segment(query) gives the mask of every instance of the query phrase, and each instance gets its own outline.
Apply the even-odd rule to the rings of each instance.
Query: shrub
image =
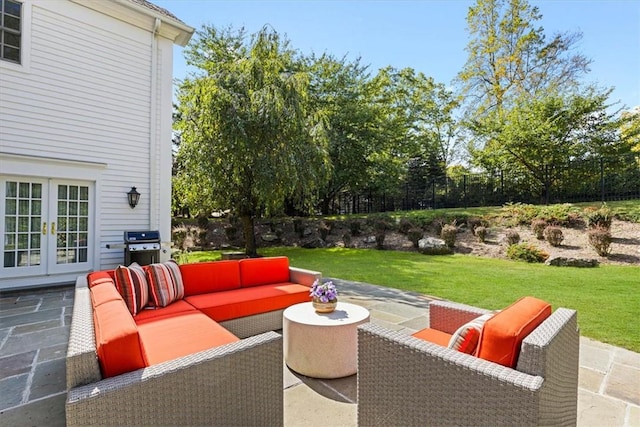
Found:
[[[238,231],[238,227],[235,225],[229,225],[224,229],[225,233],[226,236],[229,242],[233,242],[237,237]]]
[[[375,238],[376,248],[380,250],[384,249],[384,242],[386,235],[386,231],[384,230],[377,230],[375,234]]]
[[[198,241],[202,236],[203,231],[205,233],[207,232],[198,227],[193,227],[188,225],[184,225],[177,226],[172,229],[172,234],[174,245],[176,248],[182,251],[188,251],[196,247],[199,242]]]
[[[510,259],[520,261],[525,261],[531,263],[540,263],[545,261],[550,255],[542,250],[531,244],[523,243],[517,243],[509,246],[507,250],[507,257]]]
[[[372,226],[376,230],[393,230],[395,223],[395,221],[389,214],[380,213],[369,216],[366,221],[368,225]]]
[[[332,228],[329,224],[323,221],[324,222],[321,222],[318,228],[319,233],[322,240],[325,241],[330,233]]]
[[[466,221],[467,227],[473,231],[478,227],[483,226],[482,219],[478,217],[468,217]]]
[[[423,230],[419,228],[413,228],[409,230],[408,229],[407,236],[408,238],[412,243],[415,248],[417,248],[419,240],[423,237]]]
[[[612,241],[612,237],[610,232],[608,228],[598,227],[600,228],[595,228],[588,231],[588,240],[590,244],[596,251],[600,256],[606,257],[610,252],[610,245]]]
[[[589,209],[584,209],[584,214],[588,227],[593,229],[596,228],[610,229],[611,223],[614,215],[611,209],[604,203],[603,206],[597,210]]]
[[[482,226],[479,226],[475,228],[474,233],[480,243],[484,243],[486,238],[487,233],[488,231],[486,227]]]
[[[544,235],[544,231],[547,226],[548,225],[546,221],[542,219],[534,219],[531,223],[531,228],[533,232],[538,240],[544,240],[545,236]]]
[[[300,218],[294,218],[293,221],[294,232],[298,234],[301,238],[303,237],[305,225],[303,220]]]
[[[402,234],[403,234],[407,235],[410,230],[416,228],[416,226],[411,220],[404,218],[402,218],[398,226],[398,231]]]
[[[544,229],[544,235],[548,243],[552,246],[556,247],[560,245],[564,238],[561,228],[554,226],[550,226]]]
[[[514,245],[520,242],[520,236],[518,232],[514,230],[511,229],[507,231],[505,238],[506,241],[509,246]]]
[[[351,234],[347,232],[343,234],[343,238],[344,246],[346,247],[350,247],[352,239],[352,238]]]
[[[361,229],[361,222],[357,220],[353,220],[349,222],[349,228],[352,236],[356,236],[360,235]]]
[[[538,214],[538,208],[534,205],[519,203],[508,203],[501,208],[501,216],[507,219],[507,222],[512,225],[520,225],[529,224]]]
[[[441,239],[445,241],[446,245],[450,248],[454,248],[457,234],[457,227],[454,225],[448,224],[443,226],[440,235]]]

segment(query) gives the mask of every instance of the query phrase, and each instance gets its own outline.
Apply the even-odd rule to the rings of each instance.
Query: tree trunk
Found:
[[[242,214],[241,217],[243,228],[243,233],[245,241],[245,252],[248,256],[253,257],[257,257],[257,251],[255,235],[254,230],[254,223],[253,216],[246,214]]]

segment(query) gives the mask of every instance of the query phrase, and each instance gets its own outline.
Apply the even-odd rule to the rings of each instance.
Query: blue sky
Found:
[[[388,65],[398,68],[410,67],[448,86],[463,66],[467,57],[466,12],[475,1],[458,0],[370,1],[292,1],[151,0],[156,4],[167,9],[188,25],[198,29],[204,24],[220,27],[231,25],[235,28],[245,27],[250,34],[268,24],[291,40],[291,46],[306,54],[328,52],[339,58],[344,55],[351,59],[361,57],[363,64],[368,64],[372,73]],[[640,105],[640,0],[530,0],[530,4],[538,7],[543,16],[540,22],[548,39],[557,32],[583,32],[583,37],[576,49],[593,61],[585,82],[595,82],[604,87],[616,87],[609,101],[620,101],[629,108]],[[183,79],[188,72],[181,49],[177,46],[174,51],[174,78]]]

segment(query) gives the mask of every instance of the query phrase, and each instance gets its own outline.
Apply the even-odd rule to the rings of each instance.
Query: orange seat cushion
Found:
[[[525,297],[520,299],[513,304],[496,314],[485,322],[479,341],[476,356],[512,368],[516,366],[522,340],[552,314],[551,305],[539,299],[532,297]]]
[[[214,320],[219,322],[286,308],[294,304],[302,302],[309,302],[311,299],[309,295],[310,288],[306,286],[292,283],[280,283],[278,284],[264,285],[255,287],[243,288],[237,290],[198,295],[186,297],[185,300]]]
[[[187,264],[183,264],[179,266],[184,287],[184,295],[187,296],[236,289],[240,288],[240,272],[238,260],[226,260],[221,261]]]
[[[287,257],[268,257],[266,258],[253,258],[243,259],[239,261],[241,284],[242,287],[248,287],[279,283],[289,282],[290,278],[289,267],[289,261]]]
[[[103,377],[110,377],[143,368],[145,364],[137,327],[124,301],[122,299],[103,302],[94,308],[94,318],[97,352]]]
[[[156,319],[169,316],[173,316],[180,313],[194,312],[198,312],[197,309],[190,304],[183,300],[178,300],[165,307],[161,307],[157,308],[153,307],[148,307],[139,312],[134,318],[135,323],[139,325],[146,322],[153,321]]]
[[[432,343],[447,347],[450,339],[452,335],[435,329],[429,328],[425,328],[411,335],[414,337],[431,342]]]
[[[153,365],[240,340],[237,337],[205,315],[197,312],[188,312],[160,318],[138,325],[139,333],[144,353],[146,366]]]

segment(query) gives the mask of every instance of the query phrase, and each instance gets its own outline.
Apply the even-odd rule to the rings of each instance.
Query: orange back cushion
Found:
[[[287,257],[270,257],[266,258],[255,258],[243,259],[239,261],[241,282],[241,287],[248,287],[289,282],[290,275],[289,270],[289,261]]]
[[[205,262],[201,263],[185,264],[179,266],[183,283],[185,296],[196,295],[206,293],[240,288],[240,274],[239,265],[237,260],[224,260],[226,261]]]
[[[115,270],[106,270],[104,271],[98,271],[90,273],[87,276],[88,287],[91,288],[96,285],[105,282],[111,282],[115,280]]]
[[[485,322],[479,341],[476,356],[508,367],[515,368],[518,358],[522,340],[552,314],[551,305],[539,299],[532,297],[523,297],[505,309],[496,314]]]
[[[104,302],[94,308],[94,318],[97,352],[103,376],[107,378],[144,367],[145,363],[139,338],[137,327],[124,301],[122,299]]]
[[[93,308],[107,302],[115,300],[119,300],[123,301],[122,297],[116,288],[115,284],[113,280],[109,279],[110,280],[103,280],[99,283],[95,283],[90,289],[90,293]]]

